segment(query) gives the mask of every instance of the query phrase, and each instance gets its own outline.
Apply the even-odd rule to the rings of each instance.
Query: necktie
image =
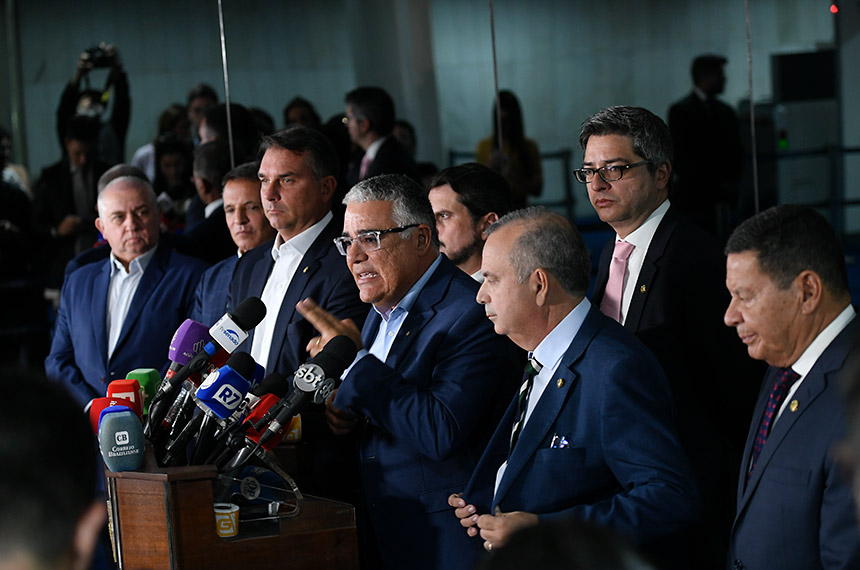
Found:
[[[361,159],[359,175],[359,179],[362,180],[366,178],[367,172],[372,161],[372,160],[366,153]]]
[[[748,482],[750,475],[755,467],[758,458],[769,435],[770,430],[777,413],[788,392],[789,388],[800,376],[790,368],[783,368],[780,372],[770,394],[754,443],[752,454],[750,461],[750,467],[747,473],[746,482]]]
[[[603,313],[616,321],[621,322],[621,311],[624,280],[627,268],[628,259],[632,252],[635,246],[627,242],[621,241],[617,241],[614,248],[613,257],[610,266],[609,275],[600,308]]]
[[[518,394],[516,420],[513,427],[509,450],[509,456],[512,451],[516,443],[524,425],[528,399],[533,383],[535,377],[543,367],[535,358],[530,358],[524,368],[524,379]]]

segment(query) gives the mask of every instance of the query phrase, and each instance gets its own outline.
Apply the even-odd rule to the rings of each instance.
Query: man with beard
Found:
[[[430,182],[429,199],[433,209],[440,241],[440,250],[460,269],[482,283],[483,278],[480,272],[483,246],[487,238],[486,229],[510,210],[511,189],[508,183],[501,174],[483,165],[472,162],[442,170]]]

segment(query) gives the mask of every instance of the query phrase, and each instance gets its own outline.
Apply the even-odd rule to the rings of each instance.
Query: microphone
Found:
[[[270,440],[283,431],[284,426],[306,405],[311,402],[322,404],[334,390],[341,374],[352,362],[357,352],[356,344],[346,335],[340,335],[330,340],[319,353],[297,369],[293,377],[293,389],[287,397],[279,402],[280,408],[267,428],[262,434],[254,447],[249,447],[252,441],[236,455],[226,469],[231,470],[240,467],[246,463],[261,447],[265,447]],[[259,430],[263,422],[258,422],[253,426]]]
[[[90,401],[87,407],[86,413],[88,413],[93,433],[97,435],[99,430],[99,422],[102,411],[111,406],[124,406],[130,409],[134,406],[131,401],[122,398],[104,397],[99,397]]]
[[[248,331],[254,328],[265,316],[266,309],[264,304],[258,297],[248,297],[236,306],[232,313],[227,313],[208,330],[209,334],[213,340],[205,344],[200,351],[196,352],[188,362],[168,379],[167,375],[152,400],[146,431],[147,436],[151,437],[153,431],[163,418],[166,411],[164,405],[155,406],[174,393],[179,385],[194,372],[203,372],[217,352],[222,349],[228,353],[232,353],[248,336]],[[249,376],[254,373],[252,369]]]
[[[345,335],[340,335],[331,339],[317,355],[299,367],[294,374],[293,381],[294,388],[287,398],[286,404],[277,414],[261,437],[259,445],[263,445],[283,428],[284,423],[288,421],[310,402],[322,404],[334,390],[341,374],[354,360],[357,350],[354,341]]]
[[[143,405],[140,385],[138,381],[134,379],[118,379],[110,382],[107,388],[107,397],[112,398],[120,398],[129,401],[131,405],[129,406],[139,418],[142,418],[143,412]]]
[[[243,435],[252,429],[252,423],[257,420],[286,394],[289,386],[285,378],[280,373],[273,373],[264,378],[261,383],[251,389],[238,409],[224,421],[224,427],[215,434],[215,447],[204,462],[208,464],[213,463],[217,465],[220,459],[229,459],[229,454],[226,458],[223,454],[237,451],[244,443]]]
[[[161,380],[159,371],[153,368],[139,368],[128,372],[125,379],[133,379],[138,381],[143,395],[143,415],[148,414],[149,404],[156,391]]]
[[[194,456],[198,458],[211,447],[210,439],[215,428],[212,418],[223,420],[230,416],[243,400],[250,386],[248,377],[252,376],[256,364],[249,354],[240,352],[232,355],[225,366],[209,375],[193,395],[192,399],[200,410],[167,445],[162,462],[166,465],[175,460],[177,450],[182,448],[196,431],[198,444]]]
[[[108,470],[116,472],[140,469],[144,458],[145,440],[140,419],[130,410],[124,406],[113,406],[103,409],[100,418],[98,432],[99,447],[105,464]]]

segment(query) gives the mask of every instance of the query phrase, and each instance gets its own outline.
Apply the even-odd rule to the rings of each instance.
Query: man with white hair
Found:
[[[100,192],[97,202],[99,215],[94,224],[109,244],[111,251],[107,260],[83,266],[69,274],[64,284],[50,353],[46,360],[46,372],[48,377],[65,385],[82,405],[94,398],[105,395],[107,385],[114,379],[123,378],[129,370],[142,367],[166,368],[169,342],[175,330],[190,312],[197,283],[207,266],[202,261],[179,254],[165,244],[159,245],[159,217],[155,194],[148,182],[132,177],[124,176],[113,180]]]

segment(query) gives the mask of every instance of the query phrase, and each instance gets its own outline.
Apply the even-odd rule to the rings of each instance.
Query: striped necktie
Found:
[[[510,443],[509,454],[512,453],[514,447],[522,430],[525,420],[528,398],[535,378],[542,368],[542,366],[537,360],[532,357],[527,362],[524,368],[524,375],[523,382],[519,391],[517,402],[517,411],[516,420],[513,427]]]

